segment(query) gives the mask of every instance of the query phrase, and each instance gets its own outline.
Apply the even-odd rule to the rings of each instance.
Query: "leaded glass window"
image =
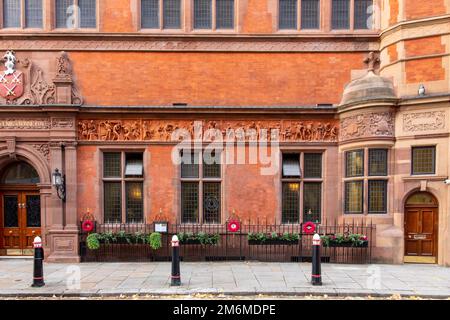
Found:
[[[357,150],[353,151],[350,151],[346,152],[346,177],[352,177],[363,176],[364,174],[364,150]]]
[[[373,17],[373,0],[354,0],[354,29],[372,29]]]
[[[216,0],[216,29],[233,29],[234,27],[234,0]]]
[[[369,149],[369,175],[372,176],[386,176],[387,174],[387,150],[385,149]]]
[[[368,209],[369,213],[386,213],[387,209],[387,202],[386,204],[387,196],[387,180],[369,180],[368,185],[368,192],[369,204]]]
[[[43,15],[42,0],[26,0],[25,3],[25,20],[26,28],[42,28],[43,21],[42,16]]]
[[[141,0],[141,27],[144,28],[159,28],[160,24],[159,22],[159,18],[160,0]]]
[[[3,27],[6,28],[20,28],[21,26],[21,1],[19,0],[3,0]]]
[[[296,0],[279,0],[279,29],[297,29],[297,11],[298,1]]]
[[[105,152],[103,155],[103,187],[104,209],[104,219],[105,223],[140,223],[144,222],[143,187],[144,174],[143,161],[143,154],[140,152]]]
[[[181,184],[181,219],[182,223],[199,223],[212,224],[221,222],[222,203],[221,188],[221,154],[220,150],[213,150],[207,149],[205,150],[184,150],[180,153],[181,159],[181,172],[180,176]]]
[[[412,174],[414,175],[431,174],[435,174],[436,156],[436,148],[433,146],[427,146],[423,147],[412,147]]]
[[[194,0],[194,28],[197,29],[211,29],[212,27],[212,0]]]
[[[282,155],[282,169],[281,180],[282,184],[281,197],[281,217],[282,223],[297,223],[310,221],[321,222],[322,192],[322,153],[315,153],[286,153]],[[300,217],[300,212],[304,213]],[[304,175],[300,174],[304,171]]]
[[[73,0],[56,0],[55,3],[55,16],[56,20],[55,22],[56,28],[66,28],[70,27],[70,22],[68,25],[68,19],[70,15],[69,7],[73,5]]]
[[[332,0],[332,29],[349,29],[350,27],[350,0]]]
[[[78,0],[78,3],[80,15],[80,28],[96,28],[97,23],[96,22],[96,0]]]
[[[69,29],[78,28],[97,28],[97,0],[55,0],[55,28],[65,28]]]
[[[181,1],[179,0],[163,0],[163,28],[166,29],[180,29],[181,27]]]
[[[302,0],[301,3],[301,28],[304,29],[319,29],[320,25],[320,0]]]
[[[363,213],[363,181],[354,181],[350,182],[345,182],[345,213]]]

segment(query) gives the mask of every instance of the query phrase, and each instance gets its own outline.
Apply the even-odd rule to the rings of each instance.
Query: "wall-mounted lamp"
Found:
[[[58,171],[60,170],[56,168],[52,175],[52,183],[55,188],[56,188],[58,197],[63,201],[65,202],[66,200],[66,193],[65,176],[61,174],[62,173]]]

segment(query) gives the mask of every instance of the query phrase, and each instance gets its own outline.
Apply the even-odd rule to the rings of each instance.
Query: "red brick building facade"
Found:
[[[450,66],[450,1],[376,0],[73,0],[5,0],[0,3],[0,50],[5,53],[0,68],[0,163],[1,221],[0,254],[26,254],[36,233],[43,235],[48,261],[75,261],[79,259],[78,236],[80,219],[89,210],[100,223],[150,223],[162,214],[170,222],[197,224],[221,224],[234,214],[242,219],[276,221],[288,224],[336,219],[341,222],[372,220],[377,229],[372,240],[374,260],[387,263],[422,262],[450,265],[449,230],[450,226],[448,180]],[[193,155],[217,158],[217,163],[192,166],[175,163],[172,155],[181,153],[180,141],[188,137],[197,143]],[[51,182],[55,168],[65,174],[66,198],[63,202]],[[255,142],[267,141],[268,152],[252,154]],[[206,152],[212,141],[217,147],[215,154]]]

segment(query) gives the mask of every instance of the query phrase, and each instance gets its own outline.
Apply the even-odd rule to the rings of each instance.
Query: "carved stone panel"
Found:
[[[341,127],[340,140],[343,141],[361,138],[384,137],[394,137],[394,114],[391,112],[374,112],[372,113],[358,114],[341,119],[340,129]]]
[[[426,111],[424,112],[417,112],[407,113],[403,114],[403,131],[406,132],[436,131],[445,129],[446,125],[446,111]]]
[[[336,142],[338,138],[338,124],[335,120],[325,121],[297,121],[263,120],[259,121],[237,120],[214,120],[204,121],[166,120],[129,119],[125,120],[80,120],[78,124],[78,140],[93,141],[157,141],[161,142],[182,140],[188,138],[195,140],[202,139],[203,141],[232,140],[240,141],[273,140],[299,142],[303,141],[328,142]]]
[[[9,119],[0,119],[0,130],[5,129],[50,129],[50,120],[46,118],[11,118],[13,119],[7,118]]]

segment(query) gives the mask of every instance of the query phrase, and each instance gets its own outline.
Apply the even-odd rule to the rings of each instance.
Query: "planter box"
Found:
[[[297,245],[299,244],[299,240],[292,241],[280,240],[268,240],[264,241],[256,240],[248,240],[248,244],[251,245]]]
[[[180,241],[180,244],[183,245],[202,245],[200,241],[201,240],[194,239],[190,239],[185,241]],[[217,243],[213,244],[204,244],[207,245],[217,245]]]
[[[352,242],[336,243],[331,242],[329,245],[330,246],[326,246],[324,243],[323,246],[326,247],[343,247],[360,248],[367,248],[368,246],[368,241],[364,241],[363,244],[355,246],[354,246]]]

